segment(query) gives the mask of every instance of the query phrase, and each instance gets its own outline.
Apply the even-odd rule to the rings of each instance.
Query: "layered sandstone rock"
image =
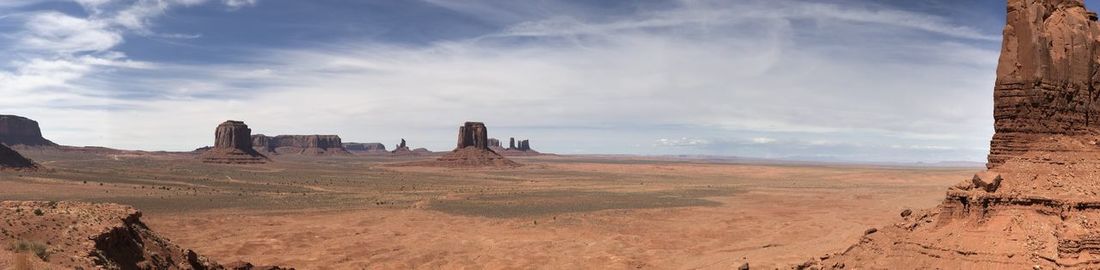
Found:
[[[497,152],[501,154],[507,156],[527,156],[540,155],[541,153],[532,149],[530,146],[529,140],[520,140],[518,141],[514,138],[510,138],[510,144],[509,148],[502,151]]]
[[[489,139],[487,133],[487,129],[483,123],[477,122],[466,122],[463,126],[459,127],[458,141],[456,149],[460,149],[468,147],[473,147],[478,149],[487,150],[489,149]]]
[[[948,189],[945,200],[937,208],[903,215],[897,223],[869,231],[857,244],[844,251],[812,260],[801,266],[810,268],[907,269],[1094,269],[1100,267],[1100,191],[1100,128],[1100,105],[1096,86],[1100,78],[1100,27],[1094,13],[1085,10],[1082,0],[1008,0],[1007,24],[994,94],[995,134],[992,141],[987,170]]]
[[[518,166],[519,164],[507,159],[489,148],[490,144],[487,129],[483,123],[477,122],[467,122],[459,128],[458,140],[456,149],[451,152],[444,155],[437,160],[437,165],[455,167],[507,167]]]
[[[385,145],[381,143],[354,143],[350,142],[348,143],[344,143],[344,148],[352,152],[378,153],[388,152]]]
[[[192,269],[196,270],[217,269],[284,269],[279,267],[255,267],[245,263],[236,263],[237,267],[222,265],[189,249],[181,248],[152,230],[141,221],[142,213],[132,207],[114,204],[99,204],[72,202],[4,201],[0,204],[0,229],[0,242],[11,244],[11,248],[0,249],[0,269]]]
[[[1010,0],[1008,4],[1008,13],[994,93],[995,134],[991,143],[988,167],[995,168],[1010,159],[1032,149],[1031,143],[1044,137],[1054,135],[1100,135],[1100,90],[1100,76],[1097,69],[1100,65],[1100,31],[1094,15],[1086,10],[1082,0],[1058,0],[1022,1]]]
[[[505,151],[507,149],[502,146],[501,141],[495,138],[490,138],[489,141],[489,149],[495,152],[500,153],[501,153]]]
[[[22,146],[57,146],[57,144],[47,139],[43,138],[38,122],[24,117],[12,115],[0,115],[0,144],[11,146],[21,145]]]
[[[340,137],[336,135],[281,135],[273,137],[266,136],[262,134],[251,135],[251,141],[253,148],[259,151],[267,153],[276,154],[318,155],[349,155],[350,153],[345,148]]]
[[[267,157],[253,149],[251,131],[244,122],[229,120],[219,125],[215,131],[215,145],[200,156],[203,162],[208,163],[233,164],[261,164],[270,161]]]
[[[0,145],[0,171],[9,170],[34,170],[38,168],[38,165],[29,159],[26,158],[16,151],[4,145]]]

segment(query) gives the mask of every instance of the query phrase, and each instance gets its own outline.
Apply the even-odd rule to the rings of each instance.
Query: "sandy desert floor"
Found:
[[[38,173],[0,173],[0,200],[69,200],[124,203],[142,209],[148,226],[177,243],[220,261],[245,260],[260,264],[292,266],[301,269],[448,269],[459,268],[492,269],[728,269],[748,262],[754,268],[788,267],[813,257],[840,251],[856,242],[868,228],[890,224],[904,208],[930,208],[942,201],[946,187],[968,178],[981,168],[908,168],[904,167],[755,164],[600,157],[549,156],[513,158],[526,166],[514,169],[455,169],[389,166],[416,158],[366,157],[278,157],[273,164],[254,166],[206,165],[187,154],[140,154],[110,155],[31,150],[22,152],[50,169]]]

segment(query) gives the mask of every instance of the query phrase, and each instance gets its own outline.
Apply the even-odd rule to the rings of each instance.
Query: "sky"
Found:
[[[458,126],[465,121],[485,121],[491,137],[529,139],[536,150],[566,154],[707,155],[809,160],[897,162],[984,161],[992,132],[992,91],[1005,11],[1005,1],[739,0],[620,1],[542,0],[405,0],[2,0],[0,10],[0,114],[22,115],[39,121],[46,137],[64,145],[113,147],[122,149],[185,151],[212,144],[214,126],[229,119],[246,121],[255,134],[337,134],[346,142],[381,142],[391,146],[404,137],[411,146],[443,151],[453,149]]]

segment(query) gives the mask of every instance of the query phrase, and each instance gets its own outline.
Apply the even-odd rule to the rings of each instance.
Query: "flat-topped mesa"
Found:
[[[1100,25],[1095,20],[1095,13],[1087,11],[1082,0],[1053,0],[1037,1],[1009,0],[1007,7],[1007,23],[1003,33],[1003,44],[997,71],[994,99],[995,134],[991,142],[988,167],[995,168],[1010,159],[1033,149],[1032,143],[1050,135],[1100,135],[1100,46]]]
[[[219,125],[215,131],[215,145],[209,150],[203,153],[200,158],[206,163],[237,164],[261,164],[269,161],[267,157],[253,149],[251,130],[244,122],[229,120]]]
[[[9,170],[15,170],[19,171],[30,170],[36,170],[39,166],[29,159],[26,158],[16,151],[4,145],[0,144],[0,171]]]
[[[349,151],[356,152],[388,152],[385,145],[381,143],[359,143],[349,142],[344,144],[344,148]]]
[[[43,138],[38,122],[24,117],[13,115],[0,115],[0,144],[12,146],[18,145],[27,146],[58,146],[57,144],[47,139]]]
[[[279,154],[320,155],[349,155],[350,153],[345,148],[340,137],[336,135],[281,135],[273,137],[258,134],[252,136],[252,146],[259,151],[268,153]]]
[[[463,126],[459,127],[458,141],[456,149],[460,149],[469,147],[473,147],[478,149],[489,150],[490,145],[487,130],[484,124],[480,122],[466,122]]]

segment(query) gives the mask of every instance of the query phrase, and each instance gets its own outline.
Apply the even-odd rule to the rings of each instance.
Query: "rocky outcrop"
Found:
[[[1008,160],[1032,149],[1031,143],[1049,135],[1100,135],[1100,73],[1100,30],[1093,14],[1086,10],[1082,0],[1061,0],[1019,1],[1008,1],[1008,13],[994,93],[995,134],[991,142],[988,167],[995,168]]]
[[[262,134],[251,135],[252,148],[262,152],[279,155],[285,154],[306,155],[351,155],[345,148],[340,137],[336,135],[281,135],[273,137],[266,136]]]
[[[407,155],[417,155],[419,154],[413,151],[407,146],[406,141],[403,137],[400,141],[400,143],[396,145],[394,150],[390,152],[392,154],[400,156]]]
[[[0,232],[0,242],[11,243],[11,248],[0,249],[0,258],[22,258],[24,269],[180,269],[209,270],[222,269],[261,269],[256,267],[250,268],[241,268],[222,265],[189,249],[181,248],[152,230],[141,221],[142,213],[132,207],[115,204],[100,204],[73,202],[4,201],[0,203]],[[21,269],[13,265],[4,265],[12,262],[0,259],[0,269]],[[287,269],[279,267],[267,267],[263,269]],[[239,263],[235,265],[252,265]]]
[[[219,125],[215,131],[215,145],[210,149],[204,152],[200,156],[203,162],[208,163],[231,164],[262,164],[270,161],[269,159],[255,150],[252,145],[253,141],[251,134],[251,130],[244,122],[229,120]]]
[[[34,170],[38,168],[38,165],[29,159],[26,158],[16,151],[4,145],[0,145],[0,171],[9,170]]]
[[[1095,223],[1100,217],[1100,145],[1100,103],[1096,103],[1100,93],[1100,27],[1094,13],[1085,10],[1083,0],[1008,0],[1007,23],[994,92],[995,134],[992,141],[987,170],[948,189],[944,201],[934,209],[903,214],[895,224],[884,226],[864,235],[858,243],[843,251],[818,258],[801,265],[806,268],[899,269],[1100,269],[1100,227]]]
[[[510,143],[509,148],[502,151],[497,152],[501,154],[507,156],[527,156],[540,155],[541,153],[532,149],[530,146],[529,140],[518,140],[518,141],[514,138],[510,138]]]
[[[490,145],[487,128],[483,123],[477,122],[467,122],[459,128],[458,140],[456,149],[451,152],[444,155],[437,160],[436,165],[452,167],[510,167],[519,166],[519,164],[512,161],[489,149]]]
[[[501,153],[507,149],[503,147],[502,146],[501,141],[495,138],[490,138],[489,141],[489,149],[495,152],[500,153]]]
[[[350,143],[344,143],[344,148],[352,152],[378,153],[383,153],[388,152],[385,145],[381,143],[354,143],[348,142]]]
[[[459,127],[458,141],[456,149],[471,147],[484,150],[489,150],[489,139],[487,133],[487,129],[483,123],[477,122],[466,122],[463,126]]]
[[[38,122],[24,117],[12,115],[0,115],[0,144],[11,146],[21,145],[22,146],[58,146],[57,144],[47,139],[43,138]]]

